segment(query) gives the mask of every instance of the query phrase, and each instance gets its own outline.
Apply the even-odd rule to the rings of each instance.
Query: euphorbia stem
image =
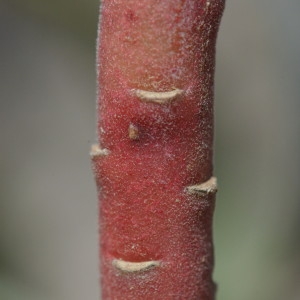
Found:
[[[159,299],[214,300],[215,289],[212,279],[213,259],[212,224],[216,187],[216,180],[213,176],[212,158],[213,150],[213,82],[215,58],[215,41],[225,0],[103,0],[98,53],[98,67],[99,74],[98,125],[99,145],[93,146],[91,154],[99,192],[100,210],[102,300]]]

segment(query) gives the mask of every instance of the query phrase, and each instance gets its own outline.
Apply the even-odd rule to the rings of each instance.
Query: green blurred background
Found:
[[[97,209],[96,192],[88,155],[90,146],[95,139],[95,41],[97,28],[98,0],[51,0],[0,0],[0,222],[0,300],[99,300],[97,244]],[[215,171],[219,181],[215,227],[216,267],[214,277],[218,284],[218,300],[300,300],[300,221],[299,182],[300,168],[300,102],[300,1],[257,0],[247,1],[228,0],[218,40],[216,83],[216,134]]]

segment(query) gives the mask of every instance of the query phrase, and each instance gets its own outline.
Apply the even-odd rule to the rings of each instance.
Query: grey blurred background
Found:
[[[90,146],[95,139],[95,44],[99,0],[51,0],[0,0],[0,300],[99,300],[97,244],[97,207],[96,192],[88,155]],[[248,1],[228,0],[218,40],[216,79],[216,131],[215,172],[220,183],[215,218],[216,269],[214,277],[218,284],[218,300],[300,300],[300,204],[299,200],[300,124],[299,112],[300,76],[300,1],[256,0]]]

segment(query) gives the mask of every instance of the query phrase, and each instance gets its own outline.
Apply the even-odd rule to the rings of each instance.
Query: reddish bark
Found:
[[[98,53],[98,131],[99,145],[93,147],[91,154],[100,199],[101,267],[102,299],[124,300],[129,299],[195,299],[210,300],[214,299],[215,288],[212,279],[213,259],[212,224],[216,187],[212,164],[213,144],[213,81],[215,58],[215,42],[225,0],[113,0],[103,0]]]

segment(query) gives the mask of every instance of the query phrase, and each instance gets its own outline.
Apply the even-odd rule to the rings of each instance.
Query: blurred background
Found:
[[[0,300],[66,300],[99,299],[98,268],[97,197],[89,160],[90,145],[95,141],[95,46],[99,0],[51,0],[0,0]],[[300,183],[300,115],[300,35],[300,1],[258,0],[246,1],[228,0],[218,39],[216,79],[216,129],[215,172],[219,181],[215,226],[216,267],[214,276],[218,286],[218,300],[300,300]]]

